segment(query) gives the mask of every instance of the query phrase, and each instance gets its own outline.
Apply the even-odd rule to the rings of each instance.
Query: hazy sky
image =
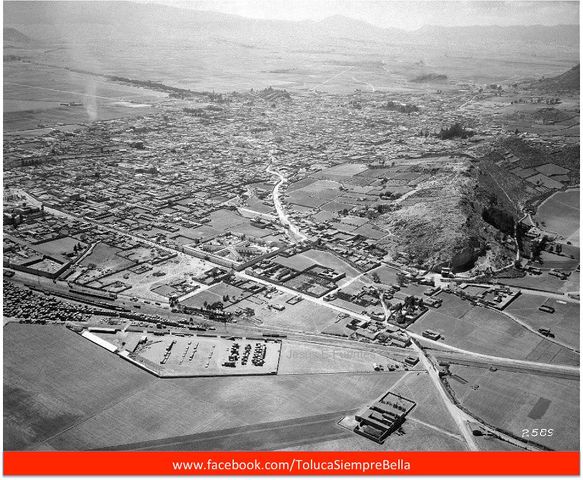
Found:
[[[534,25],[579,24],[579,5],[578,1],[448,1],[437,0],[421,1],[367,0],[136,0],[141,2],[160,3],[202,10],[209,10],[240,15],[254,18],[296,20],[319,20],[334,15],[342,15],[366,21],[382,27],[396,27],[406,29],[414,29],[428,24],[435,25]]]

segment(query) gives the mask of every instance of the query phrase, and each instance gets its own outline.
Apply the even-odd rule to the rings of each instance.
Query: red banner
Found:
[[[578,452],[285,452],[4,452],[4,475],[580,475],[580,456]]]

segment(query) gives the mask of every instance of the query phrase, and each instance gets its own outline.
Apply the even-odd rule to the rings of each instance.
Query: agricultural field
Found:
[[[577,348],[579,347],[580,318],[580,308],[579,303],[564,301],[537,295],[522,294],[507,307],[507,311],[532,327],[536,329],[543,328],[550,328],[557,340]],[[546,305],[555,309],[555,313],[549,313],[538,310],[541,305]]]
[[[410,331],[420,334],[427,329],[434,330],[442,334],[442,340],[449,345],[474,352],[502,357],[531,360],[552,363],[564,363],[572,365],[578,365],[578,356],[565,348],[540,337],[499,312],[481,307],[473,307],[458,318],[446,314],[442,307],[438,309],[431,309],[409,327]]]
[[[434,296],[438,299],[442,299],[443,302],[441,306],[437,311],[441,314],[448,315],[457,318],[461,318],[468,312],[472,309],[471,303],[455,295],[442,292]]]
[[[521,448],[510,443],[493,436],[482,436],[474,437],[474,440],[480,451],[522,451]]]
[[[527,276],[515,278],[502,278],[498,279],[501,284],[518,287],[549,291],[550,292],[575,291],[579,289],[576,288],[565,290],[569,282],[576,272],[573,272],[568,280],[562,280],[555,276],[549,274],[548,271],[544,271],[539,275],[527,274]]]
[[[342,193],[340,189],[341,184],[337,182],[325,180],[316,180],[315,182],[298,189],[293,190],[286,195],[286,199],[287,203],[305,207],[316,208],[332,201],[339,197]]]
[[[459,436],[437,430],[418,421],[413,418],[408,418],[400,429],[388,437],[382,446],[351,431],[351,436],[345,438],[326,440],[312,443],[298,447],[290,447],[283,450],[322,451],[385,451],[389,452],[400,451],[466,451],[466,444]]]
[[[129,398],[117,403],[52,439],[45,447],[60,450],[72,449],[76,450],[120,448],[124,445],[155,440],[173,439],[177,436],[197,434],[288,420],[300,423],[304,417],[328,414],[337,422],[349,411],[355,411],[384,392],[401,374],[337,374],[234,377],[187,379],[158,379],[147,388]],[[244,449],[245,441],[242,437],[237,449]]]
[[[154,377],[61,326],[46,326],[9,323],[4,326],[4,449],[9,450],[35,448],[70,427],[122,400],[129,398],[153,382]],[[45,448],[52,449],[48,443]]]
[[[576,427],[579,423],[579,382],[571,380],[498,370],[493,372],[486,368],[469,367],[452,365],[449,370],[461,379],[451,378],[448,382],[460,403],[474,415],[493,426],[500,427],[521,437],[523,429],[553,429],[553,436],[532,438],[532,440],[554,450],[579,450],[579,431]]]
[[[566,254],[558,255],[554,253],[543,251],[540,256],[542,263],[535,262],[534,265],[538,266],[542,269],[551,269],[553,268],[565,271],[570,271],[575,270],[579,262],[579,252],[578,250],[573,254]]]
[[[349,412],[354,412],[385,392],[403,374],[398,372],[359,374],[354,373],[239,377],[184,379],[159,379],[62,327],[10,324],[5,327],[5,391],[12,394],[5,398],[5,449],[34,448],[38,449],[79,450],[110,447],[272,422],[287,421],[301,423],[304,417],[329,414],[334,424]]]
[[[567,293],[572,292],[579,294],[580,290],[580,272],[574,270],[565,282],[560,291]]]
[[[240,450],[251,451],[269,451],[305,445],[317,441],[326,441],[332,439],[348,438],[351,434],[337,425],[338,416],[345,412],[334,412],[324,414],[304,417],[296,419],[261,423],[217,430],[210,432],[178,436],[157,440],[140,442],[108,447],[107,450],[172,451],[236,451]]]
[[[560,235],[567,240],[572,241],[574,245],[579,245],[579,212],[580,208],[579,199],[579,188],[556,193],[540,205],[535,218],[540,222],[543,229]]]

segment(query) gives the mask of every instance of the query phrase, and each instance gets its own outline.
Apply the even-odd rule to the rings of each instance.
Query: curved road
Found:
[[[430,348],[436,348],[465,355],[477,361],[488,362],[509,367],[515,367],[548,373],[552,372],[564,375],[578,375],[580,367],[561,365],[552,365],[522,360],[498,357],[476,353],[430,340],[412,332],[406,333],[413,338],[427,343]],[[470,450],[478,450],[468,422],[481,423],[459,408],[449,397],[441,381],[437,370],[431,359],[427,357],[423,348],[413,342],[413,349],[417,351],[423,367],[430,375],[450,414],[455,421]],[[272,169],[271,163],[266,169],[268,173],[278,176],[280,180],[275,186],[273,192],[273,198],[279,219],[294,243],[308,239],[289,219],[283,207],[279,197],[280,187],[286,182],[286,178],[280,173]],[[331,309],[348,314],[352,317],[369,320],[368,316],[363,315],[329,303],[320,298],[315,298],[281,286],[275,286],[278,290],[300,296],[304,299],[317,304],[324,305]],[[359,343],[344,339],[331,339],[319,334],[311,335],[304,332],[289,332],[290,336],[309,342],[331,344],[338,344]],[[163,246],[120,230],[89,221],[105,230],[114,231],[157,248],[174,252],[179,250]],[[244,278],[273,287],[274,285],[268,281],[249,275],[243,272],[235,272],[236,277]],[[55,209],[45,208],[49,213],[87,222],[87,219],[80,218]],[[495,429],[481,425],[485,428],[500,437],[505,437]],[[29,194],[22,192],[28,198],[40,203]],[[385,353],[393,353],[390,348],[386,348]],[[408,351],[399,348],[399,353]],[[365,349],[372,345],[363,345]],[[354,345],[349,345],[353,348],[359,348]]]
[[[266,170],[267,172],[279,177],[280,181],[275,186],[272,194],[275,207],[281,223],[288,233],[292,241],[297,242],[307,240],[308,237],[301,232],[296,225],[293,224],[286,213],[279,198],[281,185],[286,181],[285,177],[280,173],[274,170],[271,170],[271,165],[269,165]]]

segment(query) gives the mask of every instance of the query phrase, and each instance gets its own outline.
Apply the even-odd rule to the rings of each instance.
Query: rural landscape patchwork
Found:
[[[579,451],[580,381],[580,251],[579,24],[430,26],[404,30],[337,15],[318,20],[261,19],[150,2],[4,2],[3,83],[3,326],[4,450],[79,451],[226,451],[251,450],[350,451]]]

